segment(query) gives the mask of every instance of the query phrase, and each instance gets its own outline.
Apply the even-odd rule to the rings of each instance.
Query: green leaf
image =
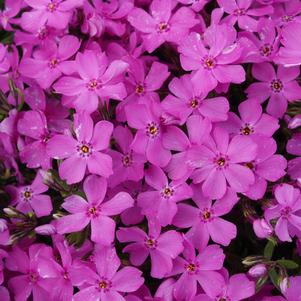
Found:
[[[264,257],[269,260],[272,258],[275,246],[276,246],[276,243],[274,241],[270,240],[269,240],[266,245],[264,251]]]
[[[266,283],[269,277],[268,275],[265,275],[261,277],[256,281],[256,293],[260,291],[261,289]]]
[[[275,261],[282,266],[288,269],[296,269],[300,266],[298,264],[291,260],[284,259],[280,259],[280,260]]]
[[[277,289],[279,289],[280,277],[276,271],[276,269],[274,268],[269,271],[269,276],[271,281]]]

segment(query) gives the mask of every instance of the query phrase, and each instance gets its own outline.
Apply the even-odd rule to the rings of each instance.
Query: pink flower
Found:
[[[129,23],[139,31],[141,31],[145,49],[150,53],[154,51],[158,47],[165,42],[172,42],[178,44],[186,37],[189,32],[189,29],[196,25],[199,22],[195,18],[194,12],[188,8],[182,7],[179,9],[172,15],[172,0],[153,0],[150,6],[150,15],[144,10],[140,8],[134,8],[128,16]]]
[[[38,266],[39,264],[39,256],[50,257],[52,256],[52,249],[46,245],[40,244],[33,244],[29,247],[28,254],[22,250],[17,246],[14,247],[6,260],[6,266],[8,270],[18,272],[22,274],[15,276],[9,279],[8,285],[11,289],[14,295],[15,300],[27,300],[32,293],[33,300],[38,300],[42,298],[44,300],[49,300],[49,293],[53,287],[51,286],[53,285],[48,279],[44,279],[40,274]]]
[[[253,99],[251,100],[249,99],[239,104],[238,109],[240,115],[240,119],[236,114],[232,112],[227,113],[229,117],[225,123],[220,124],[232,134],[239,134],[248,136],[252,135],[258,135],[262,136],[271,137],[279,127],[279,120],[267,114],[262,112],[262,108],[260,104],[257,100]]]
[[[125,267],[119,270],[120,265],[120,261],[114,248],[108,247],[104,248],[101,248],[94,253],[96,272],[89,268],[77,270],[77,278],[78,280],[76,284],[78,286],[83,284],[85,285],[79,292],[74,295],[74,301],[91,300],[98,300],[103,301],[112,300],[125,300],[120,293],[127,293],[136,291],[143,283],[142,272],[136,268],[130,267]]]
[[[10,24],[10,23],[14,23],[15,20],[12,20],[19,12],[21,8],[21,5],[22,1],[20,0],[6,0],[5,7],[6,8],[2,11],[0,11],[0,23],[3,29],[6,30],[12,31],[13,29]]]
[[[179,181],[172,181],[170,184],[167,178],[163,171],[158,167],[151,165],[145,172],[145,180],[147,184],[156,190],[149,190],[145,192],[140,193],[137,200],[138,202],[138,206],[142,208],[142,213],[149,217],[156,217],[160,226],[165,226],[171,224],[172,220],[176,213],[178,209],[177,203],[186,199],[189,199],[192,195],[192,191],[190,187],[185,182]]]
[[[102,152],[100,152],[108,148],[110,139],[113,129],[113,125],[107,121],[100,121],[93,126],[93,119],[87,114],[76,114],[74,117],[74,130],[76,137],[76,139],[68,135],[56,135],[50,139],[47,145],[47,152],[52,158],[59,159],[66,159],[59,166],[59,173],[61,178],[66,180],[68,184],[71,184],[79,182],[84,178],[87,167],[90,173],[106,177],[109,177],[112,173],[112,160],[110,156]]]
[[[235,37],[229,27],[225,25],[221,26],[214,26],[206,30],[203,41],[200,34],[193,32],[182,42],[178,49],[180,53],[181,64],[184,70],[189,71],[195,71],[193,75],[192,80],[196,85],[200,82],[202,82],[202,90],[205,95],[212,90],[215,89],[218,83],[226,84],[227,83],[242,83],[245,79],[245,72],[242,66],[233,64],[240,58],[241,52],[241,48],[235,42]]]
[[[286,160],[283,156],[276,154],[277,148],[277,144],[272,138],[256,136],[252,140],[257,143],[257,154],[256,158],[252,161],[244,163],[245,165],[253,171],[255,176],[255,181],[244,194],[250,198],[256,200],[261,199],[264,195],[266,191],[267,187],[267,181],[275,182],[285,175],[285,171],[287,164]]]
[[[42,47],[34,53],[34,58],[25,57],[21,62],[19,68],[19,72],[24,76],[35,79],[40,86],[44,89],[49,88],[55,80],[59,78],[66,71],[68,71],[69,66],[69,62],[66,60],[74,55],[78,50],[80,46],[79,40],[75,36],[67,35],[60,40],[58,47],[55,42],[51,41]]]
[[[120,192],[111,199],[103,203],[107,188],[107,183],[104,178],[100,178],[94,175],[92,175],[87,177],[84,183],[84,191],[87,197],[87,201],[78,195],[73,195],[65,199],[62,207],[71,214],[63,217],[57,220],[56,228],[58,233],[61,234],[77,232],[85,228],[91,222],[91,240],[104,245],[109,245],[113,242],[115,234],[115,221],[109,216],[117,215],[126,209],[132,207],[134,203],[134,201],[128,193]]]
[[[224,282],[223,277],[216,271],[222,268],[225,256],[222,249],[217,245],[210,245],[200,251],[198,255],[195,254],[195,250],[189,242],[185,241],[185,249],[183,253],[184,258],[180,257],[175,258],[173,269],[170,275],[180,275],[179,279],[175,282],[173,293],[175,300],[180,301],[190,300],[197,294],[198,282],[207,295],[211,294],[221,287]]]
[[[133,136],[130,130],[124,127],[119,126],[114,129],[113,136],[117,144],[118,151],[114,150],[109,150],[109,154],[113,160],[113,175],[109,179],[109,185],[113,187],[125,181],[134,181],[136,182],[142,179],[144,175],[144,164],[146,160],[145,156],[134,152],[131,148],[131,144],[133,140]]]
[[[28,168],[36,168],[41,167],[44,169],[49,169],[51,165],[51,159],[49,155],[46,150],[49,139],[51,135],[47,127],[47,120],[43,112],[39,111],[28,111],[18,120],[18,132],[26,137],[26,142],[27,142],[20,152],[20,157],[22,162],[26,163]]]
[[[255,283],[249,280],[245,274],[235,274],[229,278],[228,274],[222,286],[222,287],[216,285],[215,289],[206,295],[202,294],[195,297],[192,301],[206,301],[225,300],[238,301],[247,299],[255,294]]]
[[[202,249],[207,246],[210,238],[216,243],[221,244],[226,246],[230,244],[231,240],[235,238],[237,233],[237,230],[235,225],[219,217],[230,212],[233,207],[238,200],[236,193],[229,189],[227,191],[224,197],[218,200],[213,203],[211,199],[204,197],[200,187],[194,186],[194,195],[193,199],[197,207],[186,204],[178,204],[178,212],[173,220],[174,225],[181,228],[190,228],[186,235],[186,236],[193,244],[198,249]]]
[[[22,186],[17,188],[13,186],[9,186],[8,190],[12,197],[12,203],[15,204],[17,209],[24,213],[34,212],[38,218],[39,217],[46,216],[50,214],[52,210],[52,204],[50,196],[42,193],[48,191],[48,186],[43,183],[43,179],[40,173],[38,172],[34,180],[31,184],[26,186]]]
[[[83,0],[25,0],[26,4],[27,4],[34,9],[30,11],[23,13],[21,20],[21,26],[26,30],[38,29],[40,27],[46,24],[52,27],[59,29],[65,29],[69,22],[72,15],[72,11],[73,9],[83,4]]]
[[[266,15],[270,16],[273,12],[273,6],[268,5],[251,8],[249,7],[252,5],[252,1],[248,0],[217,0],[220,7],[224,9],[224,11],[230,15],[223,19],[224,21],[230,23],[228,24],[234,25],[237,21],[239,28],[249,31],[257,31],[258,21],[253,17],[260,17]]]
[[[117,232],[117,237],[120,242],[132,242],[122,250],[129,253],[131,263],[136,266],[143,264],[149,254],[151,258],[151,276],[157,278],[162,278],[171,272],[173,264],[172,263],[172,259],[174,259],[182,252],[183,248],[182,242],[183,240],[181,234],[173,230],[160,234],[161,231],[157,224],[154,224],[152,220],[149,224],[149,233],[148,235],[142,230],[137,227],[120,228]]]
[[[300,234],[301,222],[301,217],[298,213],[301,209],[300,191],[292,186],[287,184],[280,184],[275,190],[275,196],[277,203],[273,206],[266,209],[265,214],[265,218],[269,221],[278,218],[275,228],[275,232],[281,241],[292,241],[291,236],[294,236],[294,233]]]
[[[291,67],[287,68],[279,65],[276,73],[273,66],[269,63],[253,64],[252,73],[255,78],[261,82],[252,84],[248,87],[246,91],[249,98],[255,98],[262,102],[269,98],[269,100],[267,108],[267,112],[277,118],[281,118],[286,111],[287,107],[287,102],[291,102],[300,99],[301,88],[298,83],[295,79],[299,76],[300,72],[299,67]]]
[[[169,89],[172,94],[170,94],[164,99],[162,103],[162,107],[170,114],[178,119],[180,124],[183,124],[192,113],[201,115],[209,119],[213,122],[226,120],[228,118],[229,104],[227,99],[223,97],[206,98],[206,94],[202,90],[202,86],[192,81],[191,75],[185,75],[180,78],[175,78],[171,81],[169,85]]]
[[[97,109],[99,102],[98,97],[104,98],[107,97],[113,98],[121,101],[126,95],[126,91],[123,83],[117,79],[123,73],[128,66],[128,64],[121,60],[116,60],[110,63],[109,64],[108,59],[104,53],[97,55],[93,50],[87,50],[83,53],[78,53],[76,57],[74,69],[78,72],[80,77],[64,76],[57,82],[53,86],[57,93],[60,93],[67,96],[74,96],[73,105],[77,110],[92,113]],[[88,65],[87,62],[91,62]]]
[[[242,136],[234,136],[229,142],[229,136],[225,131],[220,128],[215,128],[213,132],[213,139],[203,146],[198,146],[189,151],[188,163],[196,168],[192,174],[191,177],[195,183],[202,183],[202,190],[205,196],[213,199],[218,198],[222,198],[226,192],[227,186],[231,187],[236,192],[246,192],[255,180],[253,172],[243,163],[252,161],[257,156],[257,145],[250,137]]]

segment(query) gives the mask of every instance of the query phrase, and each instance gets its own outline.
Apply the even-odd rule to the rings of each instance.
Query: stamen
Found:
[[[152,122],[148,124],[147,127],[147,135],[153,138],[157,136],[159,132],[159,129],[156,123]]]
[[[282,91],[283,87],[283,85],[281,81],[277,79],[273,79],[270,85],[270,86],[273,92],[278,93]]]

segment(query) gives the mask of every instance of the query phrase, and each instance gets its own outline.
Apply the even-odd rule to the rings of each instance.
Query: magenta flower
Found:
[[[238,200],[236,193],[229,189],[227,191],[224,197],[218,200],[213,204],[212,200],[203,195],[200,186],[194,186],[194,195],[193,199],[197,207],[185,204],[178,204],[178,212],[173,220],[174,225],[181,228],[191,228],[186,234],[186,237],[192,242],[195,248],[202,249],[207,246],[210,238],[211,238],[213,242],[226,246],[230,244],[231,240],[235,238],[237,233],[237,230],[235,225],[219,217],[230,212],[233,207]]]
[[[36,168],[41,167],[44,169],[49,169],[51,165],[51,159],[49,155],[46,150],[48,142],[50,137],[50,133],[47,127],[47,120],[43,112],[39,111],[26,111],[23,116],[19,119],[17,128],[20,134],[26,136],[25,142],[27,142],[21,150],[20,155],[22,162],[26,163],[28,168]]]
[[[272,138],[256,136],[252,140],[257,143],[257,154],[256,158],[252,161],[244,163],[245,165],[253,171],[255,177],[255,181],[244,194],[250,198],[256,200],[261,199],[266,191],[267,187],[267,181],[275,182],[285,175],[285,171],[287,164],[286,160],[283,156],[276,154],[277,146],[276,142]]]
[[[210,295],[219,287],[221,287],[224,282],[223,277],[216,271],[222,268],[225,256],[222,249],[217,245],[210,245],[200,251],[198,255],[195,254],[195,250],[189,242],[185,241],[185,249],[183,253],[184,258],[182,257],[177,257],[174,261],[173,269],[169,276],[181,274],[179,278],[175,283],[173,293],[175,300],[180,301],[191,300],[196,294],[197,292],[198,282],[206,294]]]
[[[52,256],[52,249],[46,245],[40,244],[33,244],[29,247],[28,254],[22,250],[17,246],[13,248],[6,260],[6,266],[8,270],[21,273],[23,275],[18,275],[13,277],[9,279],[8,285],[11,289],[14,295],[14,300],[18,301],[27,300],[32,293],[33,300],[49,300],[49,293],[53,287],[53,283],[46,279],[45,279],[40,275],[38,265],[39,267],[39,256],[50,257]]]
[[[255,294],[255,283],[249,280],[245,274],[235,274],[229,278],[228,274],[222,286],[223,287],[218,286],[212,291],[206,295],[205,294],[201,294],[195,297],[192,301],[206,301],[225,300],[238,301],[247,299]]]
[[[188,8],[182,7],[179,9],[172,15],[172,0],[167,0],[163,1],[159,0],[155,0],[151,2],[150,9],[150,15],[144,10],[140,8],[134,8],[128,16],[129,23],[139,31],[141,31],[145,49],[150,53],[153,51],[165,42],[172,42],[178,44],[188,35],[189,29],[196,25],[199,21],[195,17],[194,12]]]
[[[215,89],[218,83],[226,84],[229,83],[242,83],[245,79],[245,72],[242,66],[233,64],[240,58],[241,52],[241,48],[235,42],[235,38],[228,26],[225,25],[221,26],[215,26],[206,30],[203,41],[200,34],[194,32],[189,35],[178,48],[180,55],[181,64],[184,70],[189,71],[196,71],[193,75],[192,80],[197,86],[199,82],[202,82],[202,90],[205,95],[212,90]],[[209,45],[209,49],[205,46]]]
[[[162,121],[160,112],[158,112],[158,107],[156,111],[152,110],[152,105],[136,104],[130,104],[126,106],[125,110],[128,124],[133,128],[137,129],[137,132],[131,146],[134,151],[138,153],[146,155],[147,160],[151,163],[157,166],[162,167],[167,165],[171,157],[170,151],[163,146],[164,132],[164,125],[162,125]],[[175,135],[174,137],[175,141],[177,138]]]
[[[145,172],[145,180],[147,184],[156,190],[150,190],[142,192],[138,195],[138,206],[142,208],[142,213],[149,217],[156,217],[160,226],[165,226],[171,224],[172,220],[176,213],[178,209],[177,203],[180,201],[191,198],[192,194],[192,191],[189,185],[184,182],[178,181],[173,181],[169,183],[168,179],[162,170],[158,167],[151,165]]]
[[[228,117],[229,105],[228,100],[224,97],[219,97],[209,98],[205,99],[206,95],[202,90],[202,85],[197,84],[193,82],[190,75],[185,75],[180,78],[175,78],[171,81],[169,85],[169,89],[172,94],[170,94],[164,99],[162,103],[162,107],[170,114],[179,119],[180,124],[183,124],[192,113],[198,113],[204,117],[208,118],[213,122],[226,120]]]
[[[73,105],[77,110],[92,113],[97,109],[99,101],[98,97],[104,98],[108,97],[113,99],[122,100],[126,95],[126,91],[123,83],[119,80],[119,76],[125,71],[128,66],[128,64],[121,60],[116,60],[110,63],[109,64],[108,59],[104,53],[97,55],[93,50],[87,50],[83,53],[77,53],[74,67],[80,77],[64,76],[57,82],[53,86],[57,93],[60,93],[67,96],[74,96]],[[85,62],[91,62],[88,64]]]
[[[125,181],[134,181],[136,182],[142,179],[144,175],[144,164],[146,160],[145,156],[134,152],[131,148],[131,144],[133,140],[133,136],[130,130],[124,127],[119,126],[114,129],[113,137],[117,143],[118,151],[114,150],[109,150],[109,154],[113,160],[113,175],[109,179],[109,185],[113,187]]]
[[[113,129],[113,125],[107,121],[100,121],[93,126],[93,119],[87,114],[74,114],[74,130],[76,137],[76,139],[68,135],[56,135],[50,139],[47,145],[47,152],[52,158],[59,159],[66,159],[59,166],[59,173],[61,178],[66,180],[68,184],[71,184],[79,182],[84,178],[87,168],[90,173],[106,177],[109,177],[112,173],[112,159],[109,155],[100,152],[108,148]]]
[[[71,233],[80,231],[86,227],[87,225],[91,223],[91,240],[104,245],[109,245],[113,242],[115,234],[115,222],[110,216],[118,215],[126,209],[132,207],[134,203],[134,201],[128,193],[120,192],[108,201],[104,201],[107,188],[107,183],[104,178],[100,178],[94,175],[92,175],[87,177],[84,183],[84,191],[87,197],[87,201],[78,195],[73,195],[65,199],[62,207],[71,214],[60,218],[57,221],[56,227],[59,234]]]
[[[0,11],[0,21],[1,27],[5,30],[7,30],[12,31],[13,29],[10,23],[15,23],[15,20],[12,19],[20,12],[22,0],[6,0],[5,7],[6,8],[2,11]]]
[[[224,128],[228,130],[231,134],[239,134],[248,136],[251,135],[257,135],[261,136],[271,137],[279,127],[279,123],[277,119],[267,114],[262,112],[262,108],[260,104],[257,100],[247,100],[239,104],[238,109],[240,115],[240,119],[235,113],[229,112],[228,115],[229,117],[227,121],[222,124]]]
[[[209,143],[202,146],[198,146],[189,151],[188,163],[196,168],[192,174],[191,177],[195,183],[202,183],[202,190],[204,195],[212,199],[221,198],[225,195],[227,186],[231,187],[236,192],[244,192],[248,190],[249,186],[253,184],[255,179],[253,172],[243,163],[253,161],[257,154],[257,144],[249,137],[239,135],[233,137],[229,142],[229,134],[220,128],[215,128],[213,132],[213,139]]]
[[[151,259],[151,276],[157,278],[162,278],[171,272],[173,264],[172,263],[172,259],[174,259],[183,251],[182,238],[181,234],[173,230],[168,231],[160,234],[161,231],[157,224],[153,224],[152,220],[149,224],[149,234],[147,235],[144,231],[137,227],[120,228],[116,233],[117,237],[120,242],[132,242],[124,248],[123,251],[129,253],[131,263],[136,266],[143,265],[149,254]]]
[[[46,24],[52,27],[59,29],[65,29],[67,26],[71,18],[73,9],[83,4],[83,0],[25,0],[26,4],[27,4],[34,9],[30,11],[23,13],[21,20],[21,26],[26,30],[38,29],[40,27]]]
[[[12,197],[12,204],[16,204],[17,209],[24,213],[34,212],[38,218],[39,217],[46,216],[50,214],[52,210],[52,204],[50,196],[42,193],[48,191],[48,186],[43,183],[43,179],[39,171],[34,180],[30,185],[18,187],[10,186],[9,185],[8,190]]]
[[[261,17],[265,15],[271,15],[273,12],[273,6],[269,5],[261,6],[253,8],[250,8],[252,1],[248,0],[217,0],[220,7],[224,9],[224,11],[230,15],[223,19],[224,21],[229,23],[229,24],[233,25],[237,22],[240,29],[255,32],[253,31],[257,31],[258,21],[253,17]]]
[[[287,102],[297,101],[300,98],[301,88],[298,83],[295,79],[299,76],[300,72],[299,67],[284,67],[279,65],[276,73],[273,66],[269,63],[253,64],[252,73],[255,78],[261,82],[252,84],[248,87],[246,91],[249,98],[255,98],[261,102],[262,102],[269,98],[267,109],[268,113],[278,118],[282,117],[286,111],[287,107]]]
[[[265,218],[269,221],[278,218],[275,228],[275,232],[278,237],[281,241],[292,241],[292,237],[296,233],[300,233],[301,221],[301,217],[299,213],[301,209],[300,190],[293,187],[293,186],[286,184],[280,184],[275,190],[275,196],[277,203],[273,206],[266,209],[265,214]]]
[[[79,40],[75,36],[67,35],[60,40],[58,47],[55,42],[50,41],[43,47],[34,53],[34,58],[26,57],[21,61],[19,68],[19,72],[24,76],[35,79],[40,86],[44,89],[49,88],[55,80],[59,78],[63,73],[68,72],[70,62],[66,61],[75,54],[78,50],[80,46]]]
[[[142,272],[136,268],[130,267],[125,267],[119,270],[120,265],[120,261],[114,248],[110,247],[106,247],[95,251],[94,254],[96,269],[95,271],[89,268],[77,270],[77,286],[84,284],[84,287],[77,293],[73,296],[74,301],[90,300],[111,301],[124,300],[122,294],[136,291],[143,283]]]

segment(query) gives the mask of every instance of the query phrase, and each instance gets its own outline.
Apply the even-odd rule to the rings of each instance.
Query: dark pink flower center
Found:
[[[25,187],[21,194],[21,198],[25,201],[29,201],[32,197],[33,192],[31,188],[30,187],[26,187],[26,189]]]
[[[51,59],[49,63],[49,67],[52,69],[56,68],[57,64],[58,66],[59,60],[56,58],[52,58],[54,59]]]
[[[251,170],[255,170],[255,166],[253,162],[248,162],[243,164],[245,165],[245,166]]]
[[[185,267],[186,271],[190,274],[195,274],[197,273],[199,269],[199,264],[197,263],[191,262],[185,265]]]
[[[151,237],[149,237],[145,239],[145,244],[147,248],[151,249],[155,249],[157,246],[157,241]]]
[[[93,148],[91,144],[89,143],[84,142],[80,143],[77,147],[77,150],[78,154],[82,157],[89,157],[92,153]]]
[[[138,84],[136,87],[135,92],[136,94],[141,95],[144,93],[144,89],[145,89],[143,85],[142,84]]]
[[[283,84],[280,80],[276,79],[274,79],[270,84],[270,86],[273,92],[277,93],[281,92],[283,88]]]
[[[158,125],[154,122],[152,122],[148,124],[146,130],[148,136],[153,138],[157,136],[159,133],[159,129]]]
[[[122,158],[122,164],[126,167],[130,166],[132,163],[132,155],[131,153],[129,154],[125,154]]]
[[[47,5],[47,9],[49,12],[53,12],[57,9],[58,5],[57,3],[53,2],[52,2]]]
[[[99,89],[101,84],[100,83],[97,79],[93,79],[89,81],[87,85],[88,90],[93,91],[97,89]]]
[[[68,272],[64,272],[63,274],[63,278],[66,280],[69,280],[69,276]]]
[[[283,217],[287,217],[291,214],[292,210],[290,207],[287,206],[281,210],[281,214]]]
[[[216,62],[214,58],[209,56],[205,56],[202,60],[203,65],[205,69],[211,70],[211,69],[215,68],[216,64]]]
[[[254,128],[248,124],[244,124],[246,125],[240,129],[240,133],[243,135],[246,135],[247,136],[253,133],[254,132]]]
[[[194,109],[198,107],[200,103],[199,99],[197,98],[192,98],[189,102],[189,107],[193,108]]]
[[[227,297],[220,297],[220,296],[215,299],[218,301],[229,301],[231,300]]]
[[[99,209],[97,207],[93,206],[89,208],[87,214],[89,217],[94,217],[92,218],[97,217],[99,216]]]
[[[37,34],[39,39],[41,40],[45,40],[47,38],[48,34],[48,29],[46,27],[42,27],[38,30]]]
[[[33,283],[36,283],[38,279],[38,275],[34,272],[31,272],[29,275],[29,281]]]
[[[245,9],[241,9],[239,8],[237,9],[232,13],[237,16],[241,16],[246,14],[246,10]]]
[[[111,287],[112,287],[112,284],[110,280],[109,282],[109,280],[105,278],[101,278],[98,283],[98,287],[100,291],[108,292]]]
[[[281,17],[283,18],[281,18],[283,22],[287,22],[285,23],[292,21],[293,20],[293,16],[285,15],[283,16]]]
[[[271,54],[273,50],[273,46],[267,43],[265,44],[261,47],[260,46],[260,51],[261,55],[266,57],[270,55],[271,55]]]
[[[206,208],[200,213],[200,217],[203,222],[208,222],[212,220],[212,211],[210,209]]]
[[[228,166],[228,164],[229,158],[226,156],[219,156],[214,159],[214,163],[216,164],[217,169],[222,169]]]
[[[162,189],[161,194],[164,198],[169,198],[173,195],[174,191],[172,187],[168,186],[166,186]]]
[[[170,30],[170,27],[168,23],[164,22],[160,22],[157,26],[157,31],[160,33],[166,32]]]

